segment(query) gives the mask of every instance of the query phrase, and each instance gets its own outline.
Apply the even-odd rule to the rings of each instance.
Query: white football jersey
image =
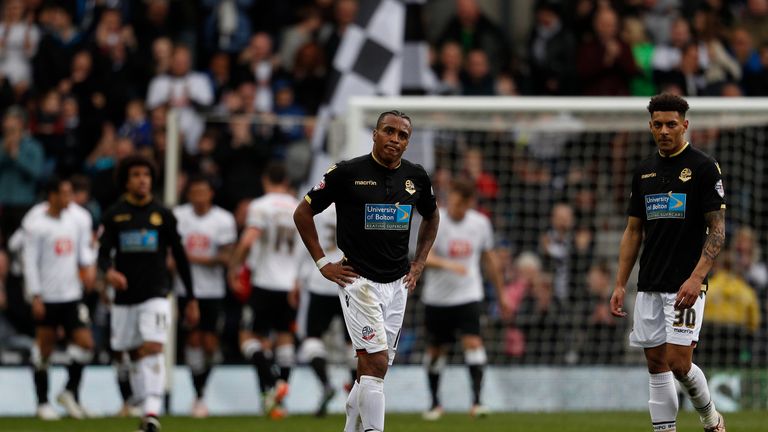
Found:
[[[338,247],[336,241],[336,230],[337,224],[335,204],[331,204],[326,210],[314,216],[315,223],[321,247],[322,247],[326,257],[332,262],[339,262],[343,257],[343,253]],[[325,278],[317,268],[316,264],[308,253],[304,253],[306,259],[302,262],[301,273],[301,277],[302,285],[306,287],[308,291],[322,295],[337,296],[339,287],[337,284]]]
[[[85,257],[86,261],[90,260],[95,263],[98,253],[93,235],[93,220],[90,212],[85,208],[74,202],[70,202],[69,206],[63,212],[70,213],[74,217],[79,229],[79,233],[82,237],[82,241],[89,246],[85,252],[93,255],[93,258]],[[34,205],[25,215],[22,221],[22,228],[30,220],[44,214],[48,211],[49,205],[48,201],[43,201]]]
[[[185,204],[172,209],[177,221],[177,229],[182,239],[183,244],[188,255],[208,257],[214,257],[222,246],[235,243],[237,236],[236,223],[232,214],[216,205],[203,215],[198,215],[191,204]],[[192,275],[194,295],[198,298],[223,298],[226,293],[226,287],[223,265],[213,266],[190,264]],[[185,296],[186,292],[180,279],[175,276],[175,290],[178,295]]]
[[[427,267],[425,271],[425,281],[422,300],[425,304],[433,306],[453,306],[482,300],[484,296],[481,269],[481,263],[482,253],[493,248],[493,234],[491,224],[487,217],[478,211],[470,209],[462,220],[458,221],[452,220],[445,209],[440,208],[440,223],[432,251],[437,256],[460,263],[465,266],[467,273],[462,275],[446,269],[431,267]]]
[[[297,281],[299,268],[303,259],[304,250],[297,230],[293,221],[293,213],[300,202],[294,196],[283,193],[269,193],[249,203],[247,217],[247,228],[255,228],[261,231],[260,237],[251,247],[248,261],[248,265],[251,271],[251,283],[259,288],[277,291],[290,291]]]
[[[51,216],[45,211],[36,210],[34,213],[26,215],[23,222],[23,243],[22,247],[25,287],[28,296],[40,295],[44,302],[55,303],[74,301],[82,298],[82,285],[79,275],[79,267],[94,265],[95,257],[89,229],[87,235],[83,234],[84,222],[76,213],[67,209],[56,218]]]

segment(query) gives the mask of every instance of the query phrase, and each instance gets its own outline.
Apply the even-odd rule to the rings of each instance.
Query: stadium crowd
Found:
[[[272,160],[288,163],[293,187],[305,182],[311,156],[309,141],[340,40],[358,12],[357,0],[199,0],[107,0],[85,1],[3,0],[0,27],[0,110],[3,114],[0,175],[0,349],[25,352],[31,344],[33,324],[16,258],[7,251],[7,242],[31,206],[42,199],[40,185],[54,174],[71,177],[77,203],[90,210],[97,228],[101,213],[117,200],[121,190],[114,181],[117,164],[131,154],[142,154],[163,166],[168,108],[179,109],[183,143],[182,180],[197,174],[212,179],[216,203],[234,215],[239,233],[245,226],[248,203],[264,193],[260,175]],[[430,45],[438,95],[653,95],[663,90],[689,96],[768,96],[768,0],[533,1],[534,17],[527,40],[518,41],[475,0],[456,0],[454,11]],[[442,183],[462,170],[475,181],[480,202],[505,240],[498,243],[505,266],[505,292],[510,311],[497,310],[492,289],[487,289],[488,333],[500,346],[488,345],[490,363],[621,363],[624,359],[624,326],[610,316],[608,305],[613,278],[610,265],[595,257],[593,215],[596,199],[585,181],[561,195],[549,192],[558,173],[551,159],[531,156],[514,163],[515,187],[497,180],[498,166],[484,171],[481,163],[493,151],[478,145],[452,157],[462,163],[441,165],[433,174],[438,199]],[[752,218],[744,218],[732,230],[731,248],[710,282],[743,302],[708,301],[709,336],[740,341],[710,355],[729,365],[768,361],[766,353],[752,352],[758,337],[766,338],[765,314],[768,301],[768,274]],[[238,338],[242,299],[228,291],[221,349],[225,362],[242,362]],[[88,294],[98,363],[110,363],[106,294],[103,290]],[[409,311],[398,361],[417,362],[423,349],[419,318]],[[542,203],[515,203],[508,194],[524,188],[537,199]],[[528,213],[518,210],[528,204],[537,210]],[[300,121],[276,124],[276,118]],[[162,185],[162,169],[154,186]]]

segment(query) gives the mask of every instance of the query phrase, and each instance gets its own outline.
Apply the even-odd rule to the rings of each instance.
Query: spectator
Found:
[[[333,10],[333,23],[321,29],[320,40],[323,45],[323,50],[326,55],[327,69],[332,70],[333,61],[337,50],[348,27],[353,24],[357,14],[359,6],[357,0],[338,0],[334,3]]]
[[[684,49],[694,42],[692,37],[689,23],[685,18],[679,17],[672,22],[669,44],[656,44],[653,52],[652,65],[655,74],[661,75],[658,81],[663,81],[664,75],[675,71],[681,64],[684,54]],[[708,53],[706,49],[697,52],[698,56],[697,58],[698,66],[703,69],[707,67],[709,62]]]
[[[316,6],[313,5],[300,9],[298,13],[299,22],[285,29],[282,34],[279,54],[283,66],[288,70],[293,71],[295,62],[298,56],[298,51],[303,47],[318,40],[320,30],[323,24],[322,17],[320,11]],[[318,51],[322,52],[322,48],[318,46]]]
[[[468,54],[474,50],[484,51],[488,58],[493,59],[490,69],[494,75],[510,67],[510,48],[506,36],[503,31],[482,12],[477,0],[456,0],[456,13],[449,21],[438,40],[437,46],[441,46],[448,41],[453,41],[460,44],[464,53]]]
[[[564,311],[564,305],[554,294],[551,275],[543,272],[533,284],[521,304],[515,316],[514,323],[523,332],[525,339],[525,351],[523,359],[524,363],[533,364],[550,364],[562,362],[563,357],[564,339],[562,315]]]
[[[289,81],[282,80],[275,83],[275,108],[274,112],[278,117],[279,126],[278,127],[282,139],[288,144],[299,140],[303,138],[303,126],[300,119],[307,115],[304,108],[295,102],[294,91]],[[285,155],[283,153],[279,159],[284,159]]]
[[[724,32],[719,18],[713,12],[706,9],[700,9],[695,12],[693,22],[693,26],[696,33],[701,42],[699,49],[705,49],[709,58],[709,62],[705,69],[704,74],[708,83],[723,83],[729,81],[739,81],[741,78],[741,69],[738,63],[728,51],[723,43],[723,38]]]
[[[36,190],[37,184],[41,179],[44,161],[44,154],[41,145],[33,138],[25,133],[25,115],[20,107],[12,107],[7,110],[3,118],[3,134],[0,144],[0,233],[1,238],[0,246],[4,247],[12,233],[18,228],[25,213],[36,202]]]
[[[118,136],[130,138],[135,145],[137,149],[152,146],[152,127],[148,119],[143,100],[139,99],[133,99],[125,107],[125,121],[120,127],[118,131]]]
[[[461,75],[462,94],[466,96],[491,96],[495,95],[495,81],[489,65],[488,57],[484,51],[477,49],[471,51],[467,54],[466,65]]]
[[[203,118],[197,113],[197,109],[210,106],[213,102],[213,93],[209,81],[204,74],[191,70],[191,54],[189,48],[182,46],[177,46],[174,50],[170,73],[163,75],[157,76],[151,81],[147,97],[147,108],[153,109],[161,105],[166,105],[177,110],[180,130],[184,131],[184,148],[187,153],[193,155],[197,153],[197,144],[204,128]]]
[[[751,38],[756,46],[761,46],[768,43],[768,0],[747,0],[745,9],[743,11],[741,16],[738,20],[737,25],[743,28],[750,34]]]
[[[61,80],[66,78],[69,74],[71,62],[74,55],[82,46],[84,41],[83,35],[72,22],[72,18],[68,10],[62,6],[55,3],[44,7],[49,11],[51,21],[47,32],[41,39],[38,50],[33,60],[33,73],[35,86],[38,91],[45,91],[58,85]]]
[[[327,74],[325,57],[321,46],[316,42],[310,42],[301,46],[296,53],[295,60],[293,64],[292,73],[293,87],[295,91],[296,102],[309,114],[316,114],[323,101],[326,84]]]
[[[216,52],[222,52],[232,55],[236,55],[244,49],[252,32],[251,23],[247,12],[254,4],[255,0],[202,0],[207,17],[204,32],[205,46],[209,53]]]
[[[751,35],[742,27],[737,27],[732,30],[731,35],[729,48],[734,57],[741,67],[742,73],[742,84],[749,81],[751,77],[762,73],[764,69],[760,59],[760,56],[755,48]]]
[[[592,265],[587,274],[588,297],[583,304],[587,307],[583,319],[585,333],[581,342],[579,356],[581,362],[591,364],[615,364],[619,362],[623,353],[624,342],[622,341],[623,327],[611,314],[609,302],[613,286],[610,270],[605,262],[599,262]]]
[[[152,77],[170,73],[173,58],[174,46],[170,38],[164,37],[159,37],[152,42],[152,60],[150,76]]]
[[[768,267],[762,260],[762,252],[758,240],[756,232],[749,226],[742,226],[737,229],[734,235],[731,252],[732,257],[733,271],[746,280],[749,285],[753,287],[759,292],[764,292],[768,287]]]
[[[549,227],[540,239],[539,247],[546,268],[553,276],[554,294],[563,302],[572,301],[580,301],[584,298],[578,290],[579,285],[590,262],[592,245],[592,233],[588,228],[576,228],[573,209],[568,203],[557,203],[552,209]]]
[[[535,22],[528,40],[527,45],[532,91],[536,95],[568,95],[573,93],[573,80],[575,76],[574,57],[576,42],[572,34],[563,26],[558,5],[551,1],[542,1],[536,4],[535,15]]]
[[[601,8],[594,17],[593,25],[596,37],[581,44],[576,59],[578,72],[582,82],[582,91],[583,95],[621,96],[629,94],[629,79],[641,73],[635,62],[630,47],[618,37],[619,33],[619,24],[616,12],[609,8]]]
[[[751,73],[746,76],[744,80],[744,86],[748,96],[768,96],[768,44],[765,44],[760,48],[759,55],[762,68],[760,72]]]
[[[73,58],[69,77],[63,80],[59,83],[58,90],[63,94],[71,94],[77,99],[79,110],[83,118],[94,124],[98,129],[105,118],[106,100],[101,79],[95,72],[93,66],[93,58],[89,51],[83,50],[76,53]]]
[[[219,101],[224,91],[225,91],[231,88],[233,84],[231,75],[231,65],[230,56],[223,52],[218,52],[213,54],[210,60],[208,70],[206,72],[210,81],[214,96],[213,97],[214,101]]]
[[[0,24],[0,71],[9,81],[17,96],[24,94],[30,86],[33,78],[31,60],[36,53],[41,36],[40,31],[33,21],[34,17],[30,14],[25,14],[25,3],[21,0],[6,0],[3,5],[3,18]]]
[[[60,94],[55,90],[50,90],[41,97],[37,109],[33,111],[29,121],[29,128],[32,135],[42,146],[45,155],[44,172],[43,177],[46,177],[54,172],[57,163],[64,155],[64,123],[62,113],[62,103]]]
[[[642,22],[638,18],[632,17],[626,17],[624,21],[622,36],[623,41],[631,47],[634,59],[641,73],[630,80],[630,94],[633,96],[651,96],[657,93],[656,87],[653,78],[652,60],[654,53],[654,46],[648,39],[646,30]]]
[[[278,59],[273,53],[273,44],[272,39],[266,32],[259,32],[252,36],[249,44],[239,56],[240,82],[249,81],[256,84],[256,93],[254,102],[256,111],[265,113],[272,112],[274,99],[273,90],[274,83],[279,79],[285,78],[285,74],[279,66]]]
[[[513,272],[506,277],[511,277],[504,289],[509,308],[509,316],[502,316],[504,320],[508,321],[509,325],[505,332],[505,353],[512,357],[519,358],[524,355],[526,342],[524,333],[516,326],[516,316],[524,300],[539,282],[541,276],[541,262],[537,255],[531,252],[523,252],[515,259],[513,264],[508,260],[502,260],[505,269],[513,268]]]
[[[473,147],[466,150],[464,154],[463,167],[463,173],[474,182],[477,188],[478,210],[490,217],[492,214],[492,207],[499,194],[499,187],[498,182],[495,176],[484,168],[483,153],[481,148]]]
[[[263,192],[261,181],[261,173],[269,160],[272,152],[271,143],[258,140],[254,135],[251,129],[251,123],[248,116],[242,115],[234,115],[229,122],[229,130],[222,143],[227,150],[222,152],[220,165],[223,176],[223,189],[222,197],[227,207],[232,208],[244,198],[260,196]]]
[[[439,81],[437,93],[443,95],[458,95],[462,93],[461,82],[461,75],[464,62],[462,48],[457,42],[451,41],[447,41],[441,46],[438,61],[433,68],[436,75]]]
[[[750,363],[752,354],[752,345],[751,341],[760,325],[760,307],[754,289],[743,279],[733,271],[731,258],[725,253],[716,263],[709,284],[704,312],[707,319],[703,324],[702,356],[708,359],[709,363],[714,366],[724,366],[745,365]]]
[[[689,42],[681,49],[682,55],[680,62],[674,70],[658,74],[658,83],[659,87],[664,87],[670,84],[675,85],[682,89],[684,96],[701,96],[705,95],[710,87],[705,76],[703,71],[700,66],[699,57],[699,46],[693,42]]]

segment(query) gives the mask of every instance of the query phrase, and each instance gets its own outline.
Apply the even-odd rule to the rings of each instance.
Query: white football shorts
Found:
[[[113,305],[111,312],[111,345],[113,350],[118,351],[132,350],[139,347],[145,342],[155,342],[165,344],[167,340],[168,330],[172,318],[169,299],[162,297],[149,299],[141,303],[133,305]]]
[[[408,291],[403,277],[390,283],[378,283],[359,276],[354,282],[339,290],[339,296],[342,303],[342,309],[347,328],[355,350],[364,350],[369,353],[388,351],[388,361],[390,366],[394,360],[407,302]]]
[[[705,302],[705,294],[703,290],[691,308],[683,310],[675,310],[674,305],[677,293],[638,292],[634,307],[633,328],[629,337],[630,345],[635,347],[652,348],[666,343],[684,346],[690,346],[698,341],[700,331],[702,325]]]

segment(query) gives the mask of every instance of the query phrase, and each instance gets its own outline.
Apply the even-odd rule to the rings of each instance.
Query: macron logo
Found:
[[[353,183],[357,186],[376,186],[377,184],[377,182],[373,180],[357,180]]]

